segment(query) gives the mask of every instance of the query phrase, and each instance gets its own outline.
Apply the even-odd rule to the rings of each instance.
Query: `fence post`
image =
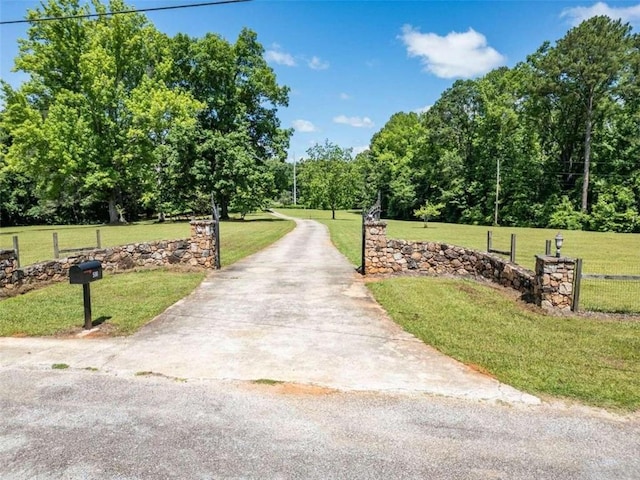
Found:
[[[581,285],[582,269],[583,259],[579,258],[580,259],[576,259],[576,263],[575,267],[574,276],[573,295],[571,309],[573,312],[577,312],[579,308],[579,301]]]
[[[547,256],[551,256],[551,247],[552,243],[551,240],[545,240],[545,255]]]
[[[101,247],[101,234],[100,229],[97,229],[96,231],[97,249],[100,249]]]
[[[16,235],[14,236],[13,237],[13,248],[15,252],[16,256],[16,265],[19,269],[20,267],[20,260],[19,245],[18,236]]]
[[[511,239],[510,258],[510,262],[512,263],[516,263],[516,234],[511,234]]]
[[[492,231],[488,230],[490,231],[487,231],[487,252],[491,252],[492,248]]]
[[[53,243],[54,257],[55,259],[59,259],[59,250],[58,237],[57,232],[53,232]]]

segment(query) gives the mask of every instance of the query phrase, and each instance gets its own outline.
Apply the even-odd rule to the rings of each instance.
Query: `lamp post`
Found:
[[[563,240],[564,240],[560,232],[555,236],[556,256],[556,257],[560,258],[560,251],[563,244]]]

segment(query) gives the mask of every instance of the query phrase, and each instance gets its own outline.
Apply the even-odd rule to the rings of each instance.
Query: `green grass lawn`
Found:
[[[480,226],[436,223],[430,222],[428,228],[424,228],[422,222],[387,220],[387,237],[392,238],[419,241],[436,241],[486,251],[487,230],[493,230],[493,248],[508,250],[510,245],[510,234],[515,233],[517,237],[516,263],[533,270],[535,262],[535,254],[544,254],[545,240],[554,238],[558,231],[549,229]],[[583,258],[583,273],[640,275],[640,234],[630,234],[572,231],[562,231],[565,242],[561,254],[575,258]],[[640,312],[640,282],[628,281],[609,281],[585,279],[582,283],[581,308],[594,311]],[[334,245],[357,267],[361,262],[361,213],[342,211],[336,212],[336,220],[331,220],[331,211],[296,209],[282,209],[281,213],[301,218],[308,218],[320,221],[328,226]]]
[[[0,249],[13,249],[13,235],[18,235],[22,266],[53,259],[53,233],[58,232],[59,249],[76,248],[96,245],[96,229],[100,230],[102,248],[157,240],[170,240],[188,238],[190,234],[190,226],[188,221],[156,223],[151,220],[124,225],[111,225],[51,226],[7,227],[0,228]],[[263,222],[276,222],[265,231],[272,231],[276,236],[293,228],[293,223],[282,222],[266,214],[247,215],[246,221],[237,221],[221,222],[221,247],[226,250],[221,254],[223,265],[228,261],[234,261],[235,252],[229,251],[238,242],[245,243],[239,252],[246,248],[252,248],[251,240],[246,240],[252,233],[260,230],[264,227]],[[254,251],[273,241],[262,237],[256,239],[259,243]]]
[[[188,294],[198,285],[205,276],[205,272],[185,272],[157,269],[112,275],[106,272],[104,279],[91,284],[93,315],[94,322],[108,317],[109,333],[117,335],[131,334],[176,301]],[[53,335],[76,330],[83,325],[82,287],[64,282],[0,301],[0,336],[25,335]],[[294,223],[263,215],[250,217],[245,221],[221,222],[221,257],[223,266],[229,265],[269,245],[293,229]],[[138,226],[107,227],[124,230],[120,237],[114,234],[112,238],[127,238],[123,243],[148,240],[166,235],[168,239],[189,237],[189,223],[172,224],[146,224]],[[74,227],[68,227],[69,234],[74,233]],[[89,227],[76,227],[78,231]],[[27,232],[37,230],[32,226]]]
[[[490,287],[466,280],[422,277],[388,279],[368,285],[374,295],[396,322],[411,333],[446,354],[494,376],[501,381],[533,394],[554,396],[578,400],[587,404],[614,409],[640,410],[640,320],[606,319],[549,316],[531,311]]]
[[[188,273],[157,269],[113,275],[106,273],[103,280],[91,283],[92,315],[95,324],[105,320],[109,326],[113,335],[124,335],[132,333],[181,298],[189,294],[204,278],[205,272],[192,272]],[[60,283],[0,302],[0,336],[28,335],[27,336],[62,334],[80,329],[84,323],[82,286]]]

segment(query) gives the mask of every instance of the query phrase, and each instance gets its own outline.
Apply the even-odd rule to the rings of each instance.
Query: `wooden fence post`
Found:
[[[16,256],[16,265],[19,269],[20,265],[20,260],[19,245],[18,236],[16,235],[14,236],[13,237],[13,248],[15,252]]]
[[[492,231],[488,230],[490,231],[487,231],[487,252],[491,252],[492,248]]]
[[[59,250],[58,237],[57,232],[53,232],[53,243],[54,257],[55,259],[59,259]]]
[[[97,229],[96,232],[97,248],[100,249],[101,247],[101,234],[100,229]]]

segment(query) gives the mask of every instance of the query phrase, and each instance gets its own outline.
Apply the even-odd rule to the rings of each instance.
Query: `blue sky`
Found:
[[[358,152],[367,147],[373,134],[382,128],[392,114],[399,111],[417,111],[433,104],[444,90],[458,78],[475,78],[498,66],[512,66],[523,60],[546,40],[553,42],[562,37],[570,27],[594,14],[605,14],[631,23],[636,33],[640,24],[640,2],[521,1],[392,1],[255,0],[247,3],[147,13],[148,17],[158,29],[170,35],[181,32],[197,37],[213,31],[233,42],[244,25],[255,30],[266,51],[265,56],[276,72],[279,82],[291,88],[289,107],[280,111],[282,126],[296,128],[289,153],[290,159],[303,157],[310,146],[325,139]],[[24,78],[10,71],[17,51],[16,39],[25,36],[27,25],[0,25],[0,76],[16,86]],[[0,0],[0,20],[22,19],[27,11],[40,3],[32,0]],[[129,4],[142,8],[198,2],[203,0],[174,1],[170,0],[128,0]]]

